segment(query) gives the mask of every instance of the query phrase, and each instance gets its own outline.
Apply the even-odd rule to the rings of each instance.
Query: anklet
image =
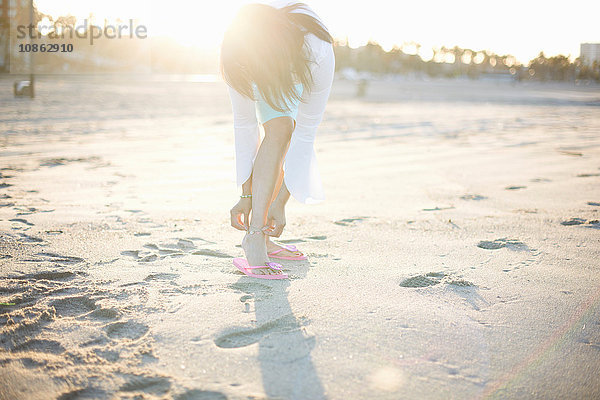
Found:
[[[252,198],[252,195],[250,194],[246,195],[240,195],[240,198]]]

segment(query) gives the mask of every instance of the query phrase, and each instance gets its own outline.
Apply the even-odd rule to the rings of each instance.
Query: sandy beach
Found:
[[[308,255],[308,261],[282,261],[290,280],[268,281],[245,277],[232,264],[232,258],[241,256],[242,233],[229,227],[229,210],[241,192],[235,187],[232,116],[225,84],[192,77],[49,76],[39,78],[35,100],[12,98],[13,76],[3,76],[0,87],[0,399],[508,399],[600,399],[600,90],[599,86],[454,80],[383,80],[370,83],[365,98],[356,98],[356,83],[337,80],[315,145],[327,199],[319,205],[304,205],[290,199],[282,242],[294,244]]]

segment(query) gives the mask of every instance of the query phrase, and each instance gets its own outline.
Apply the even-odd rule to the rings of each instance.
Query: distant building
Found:
[[[592,65],[595,61],[600,63],[600,43],[582,43],[580,46],[580,57],[584,65]]]

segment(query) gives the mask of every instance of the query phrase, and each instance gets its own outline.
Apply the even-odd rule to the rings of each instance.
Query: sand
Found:
[[[402,79],[370,83],[366,98],[357,99],[353,82],[337,81],[316,145],[327,201],[309,206],[290,200],[282,242],[295,244],[310,257],[307,261],[283,261],[290,281],[261,281],[244,276],[232,266],[232,258],[243,255],[239,244],[243,234],[228,225],[228,212],[239,194],[233,182],[233,141],[229,103],[224,85],[163,77],[41,77],[35,101],[11,98],[12,76],[0,79],[0,350],[0,399],[297,399],[600,398],[600,90],[597,86],[558,84],[511,84],[480,81],[418,81]]]

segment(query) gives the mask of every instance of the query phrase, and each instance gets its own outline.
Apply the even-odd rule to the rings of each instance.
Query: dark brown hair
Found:
[[[242,7],[225,33],[221,47],[220,68],[223,78],[227,84],[245,96],[255,100],[252,83],[255,84],[260,94],[273,109],[280,111],[286,111],[287,100],[300,100],[301,95],[296,92],[295,83],[302,83],[305,91],[310,91],[313,80],[310,68],[310,55],[304,44],[304,36],[310,32],[322,40],[332,43],[333,39],[324,26],[315,18],[304,13],[293,11],[307,8],[304,3],[297,3],[279,9],[263,4],[250,4]]]

